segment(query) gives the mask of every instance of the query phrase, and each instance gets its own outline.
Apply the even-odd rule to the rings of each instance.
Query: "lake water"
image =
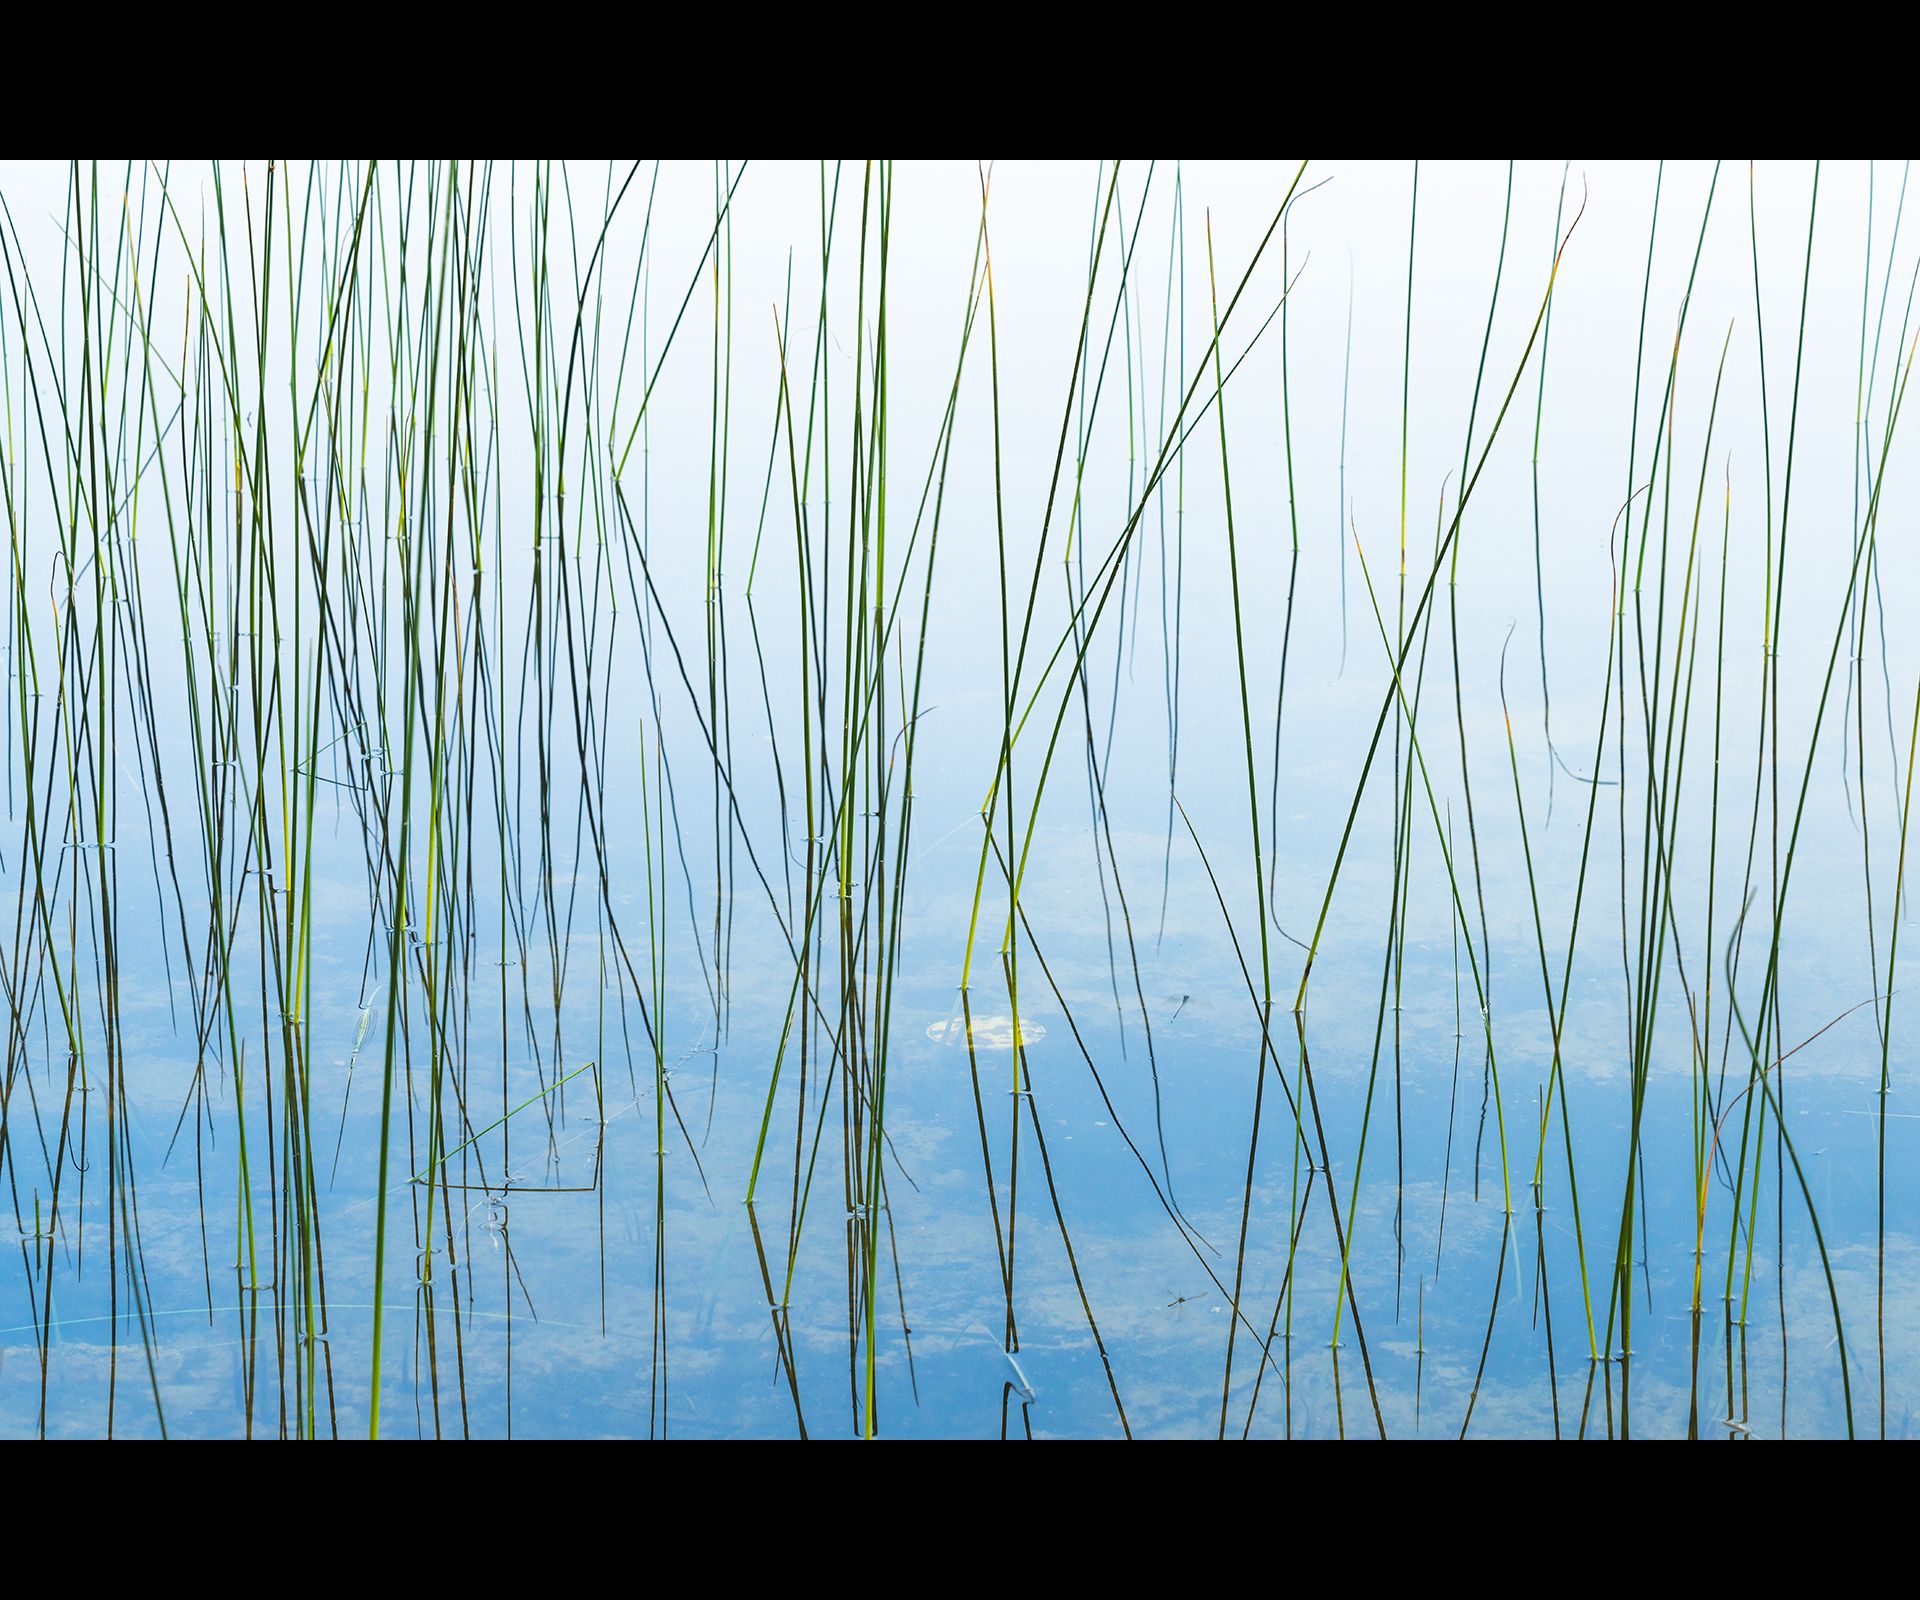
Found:
[[[1904,845],[1920,651],[1910,635],[1915,233],[1902,165],[1314,163],[1252,165],[807,165],[1,165],[0,406],[8,531],[4,1179],[18,1245],[0,1269],[0,1432],[8,1436],[1237,1437],[1912,1436],[1920,1387],[1920,1249]]]

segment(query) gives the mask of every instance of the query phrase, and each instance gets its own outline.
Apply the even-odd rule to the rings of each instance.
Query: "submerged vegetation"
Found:
[[[722,163],[85,165],[0,174],[0,475],[8,540],[1,1173],[19,1248],[0,1280],[0,1430],[12,1435],[505,1433],[1903,1435],[1920,1391],[1920,1271],[1900,995],[1920,660],[1901,629],[1919,261],[1902,168],[1271,168],[1095,163],[1071,172]]]

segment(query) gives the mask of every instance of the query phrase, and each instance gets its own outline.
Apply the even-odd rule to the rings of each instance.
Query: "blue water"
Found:
[[[1146,476],[1187,381],[1204,372],[1206,206],[1234,283],[1294,167],[1182,169],[1184,291],[1169,166],[1123,168],[1118,194],[1141,245],[1121,316],[1107,256],[1087,336],[1095,371],[1115,327],[1104,388],[1069,392],[1087,260],[1112,168],[1004,168],[994,178],[1002,469],[997,502],[985,348],[969,353],[941,506],[920,695],[907,740],[930,524],[910,546],[951,380],[979,209],[973,169],[901,166],[889,249],[888,589],[907,597],[886,652],[885,719],[863,747],[844,862],[823,837],[836,831],[850,542],[876,531],[852,473],[879,322],[855,297],[860,171],[847,168],[829,294],[830,453],[790,490],[769,302],[789,329],[789,383],[813,360],[821,172],[750,166],[740,179],[717,311],[701,250],[713,228],[714,168],[667,168],[644,236],[639,169],[586,299],[562,499],[541,481],[512,308],[531,169],[495,174],[483,329],[501,351],[468,498],[410,470],[406,541],[392,450],[375,449],[342,523],[294,465],[291,424],[271,410],[265,453],[235,494],[232,439],[318,365],[324,319],[309,302],[261,382],[244,369],[240,425],[203,371],[132,435],[117,411],[83,420],[78,313],[44,340],[17,289],[7,302],[10,688],[0,904],[11,905],[4,1173],[19,1245],[0,1268],[0,1434],[363,1436],[370,1429],[378,1280],[380,1432],[389,1437],[1910,1436],[1920,1387],[1914,1059],[1900,967],[1887,982],[1916,656],[1899,625],[1910,446],[1896,431],[1870,583],[1847,589],[1900,363],[1914,242],[1892,230],[1902,171],[1829,167],[1821,178],[1789,502],[1788,402],[1812,172],[1763,167],[1750,224],[1744,172],[1719,178],[1683,338],[1668,437],[1658,415],[1712,168],[1592,168],[1557,292],[1537,445],[1537,346],[1561,164],[1523,166],[1471,443],[1466,436],[1500,235],[1506,166],[1422,168],[1411,342],[1405,340],[1409,168],[1328,163],[1249,288],[1229,362],[1300,277],[1226,391],[1243,639],[1235,631],[1216,416],[1151,493]],[[1003,642],[1038,571],[1030,696],[997,848],[1026,848],[1027,809],[1061,711],[1010,943],[1002,859],[989,849],[976,919],[984,808],[1003,737]],[[1394,691],[1366,571],[1391,633],[1416,610],[1509,382],[1514,392],[1407,671],[1424,670],[1418,755],[1392,715],[1346,834],[1376,721]],[[61,240],[65,168],[0,170],[45,317],[75,278]],[[1645,682],[1684,658],[1685,761],[1663,769],[1672,861],[1645,861]],[[1765,1143],[1741,1165],[1776,862],[1810,772],[1782,921]],[[1643,884],[1671,881],[1654,1026],[1637,1046]],[[1766,585],[1786,562],[1776,743],[1758,745]],[[1535,894],[1556,991],[1580,884],[1562,1080],[1542,1127],[1552,1059]],[[32,399],[114,463],[111,499],[84,493]],[[1124,538],[1125,566],[1075,679],[1073,610]],[[138,170],[146,252],[178,303],[187,262]],[[409,554],[426,549],[425,669],[409,679]],[[647,372],[693,282],[646,429],[620,469]],[[791,941],[807,920],[809,832],[822,900],[804,1000]],[[1616,614],[1626,634],[1624,708],[1612,630],[1620,549],[1651,552]],[[566,271],[587,271],[605,174],[577,169],[577,200],[593,218]],[[1770,429],[1763,433],[1753,291],[1762,280]],[[716,349],[731,371],[724,458],[713,428]],[[323,613],[309,532],[338,541]],[[393,900],[404,810],[409,918],[396,935]],[[884,1144],[874,1159],[868,1097],[885,1065]],[[188,639],[178,626],[177,575],[198,575]],[[376,215],[397,227],[404,189],[376,181]],[[181,449],[214,418],[211,467]],[[1623,1283],[1614,1271],[1624,1210],[1632,1219]]]

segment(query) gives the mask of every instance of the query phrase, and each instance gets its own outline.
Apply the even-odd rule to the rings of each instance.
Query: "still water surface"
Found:
[[[9,168],[4,338],[9,554],[5,1175],[19,1247],[0,1269],[0,1431],[8,1435],[364,1436],[438,1436],[1910,1436],[1920,1380],[1920,1200],[1901,951],[1906,784],[1919,657],[1902,624],[1914,583],[1907,307],[1920,241],[1899,229],[1905,167],[1585,166],[1315,164],[1000,168],[917,166]]]

